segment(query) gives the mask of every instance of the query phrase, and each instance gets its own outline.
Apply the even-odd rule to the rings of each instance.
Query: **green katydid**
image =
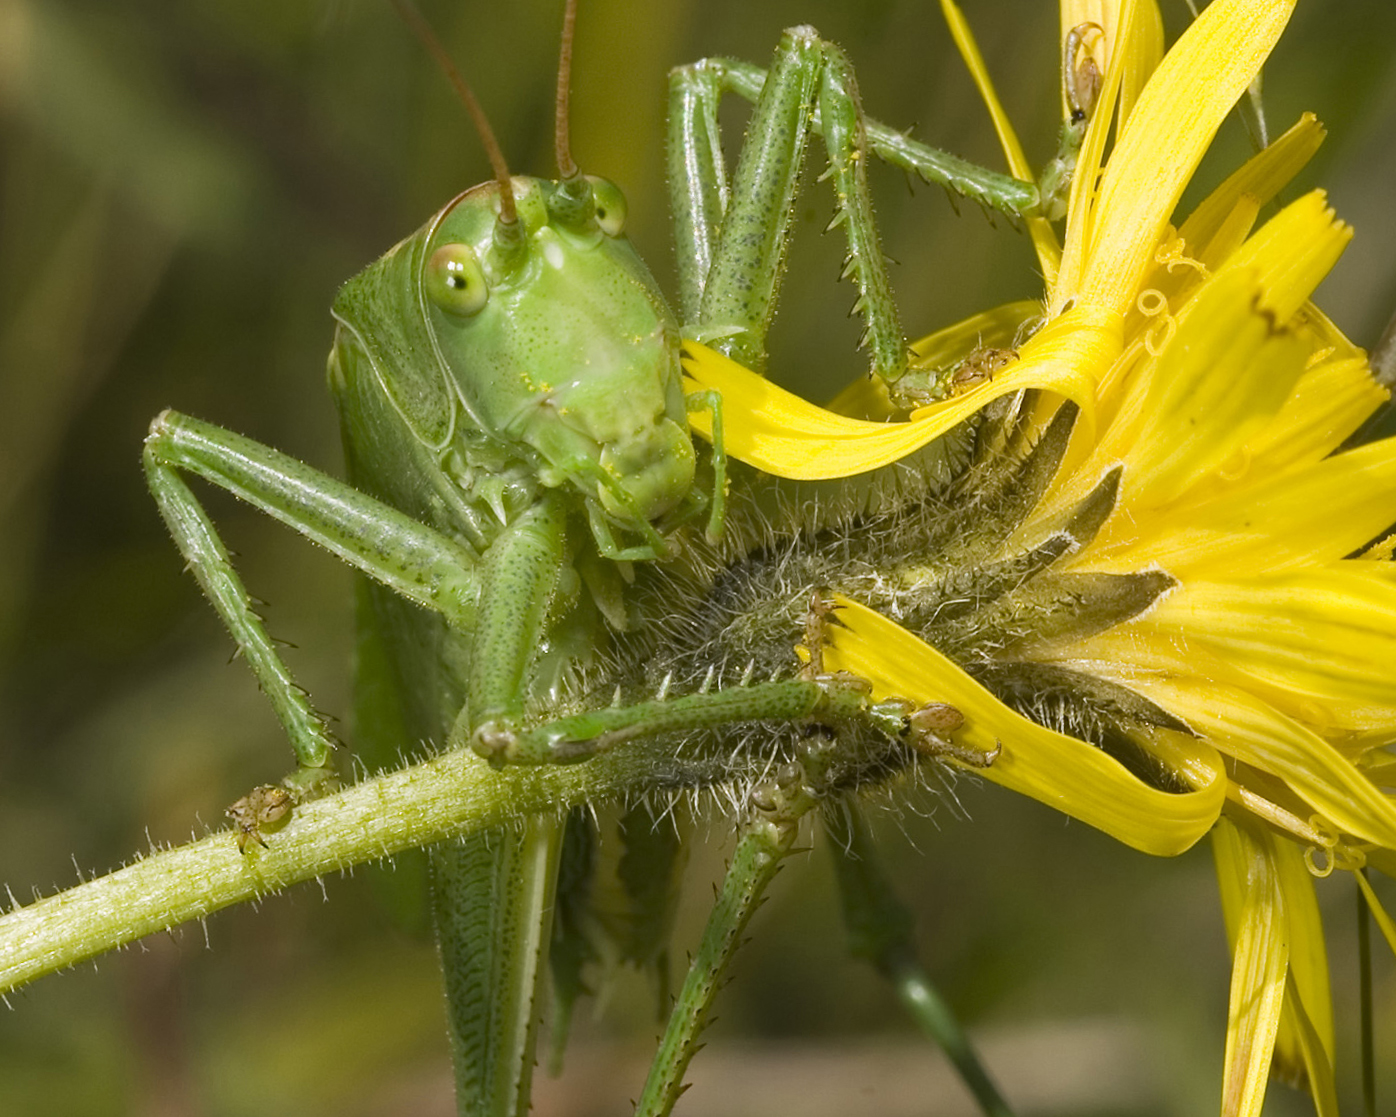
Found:
[[[149,484],[184,555],[247,658],[292,742],[299,768],[286,782],[293,796],[310,793],[331,777],[329,734],[257,619],[215,529],[179,474],[192,471],[326,547],[360,572],[359,742],[382,762],[412,740],[471,746],[490,761],[574,760],[628,740],[752,722],[858,724],[896,745],[915,734],[907,709],[869,702],[855,682],[792,669],[786,678],[578,712],[579,680],[624,641],[636,614],[633,567],[655,568],[722,536],[726,487],[717,398],[684,397],[679,368],[680,336],[704,340],[759,369],[783,263],[791,208],[809,132],[824,135],[875,374],[898,391],[907,355],[873,221],[862,156],[867,149],[1012,213],[1036,210],[1036,187],[976,170],[863,120],[848,59],[806,27],[784,35],[768,72],[715,60],[676,70],[672,80],[670,160],[680,265],[680,324],[623,236],[624,202],[612,184],[580,174],[560,142],[558,180],[511,177],[496,152],[495,180],[465,192],[346,286],[334,305],[338,328],[329,381],[341,415],[350,481],[346,484],[221,429],[167,411],[156,419],[145,448]],[[558,818],[536,818],[517,832],[481,836],[433,854],[433,904],[445,967],[461,1112],[499,1114],[527,1111],[537,1009],[563,825]],[[748,141],[729,184],[717,132],[717,105],[726,91],[756,100]],[[240,809],[240,843],[285,812],[286,799],[265,793]],[[712,413],[713,449],[696,453],[685,419],[695,406]],[[794,802],[812,774],[794,771],[780,785]]]

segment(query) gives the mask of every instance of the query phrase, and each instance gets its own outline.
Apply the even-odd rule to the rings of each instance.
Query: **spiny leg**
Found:
[[[906,369],[906,352],[871,211],[864,170],[868,151],[889,164],[1016,218],[1035,216],[1060,217],[1100,83],[1100,74],[1084,44],[1100,28],[1087,22],[1065,36],[1063,78],[1070,114],[1063,128],[1058,150],[1035,184],[990,171],[919,142],[883,124],[862,118],[850,64],[839,48],[819,41],[810,28],[795,28],[785,34],[770,71],[731,59],[708,59],[670,73],[669,173],[680,273],[680,302],[685,324],[698,337],[758,370],[765,368],[764,337],[780,274],[790,210],[806,125],[825,137],[839,209],[831,225],[845,225],[850,249],[844,277],[855,275],[860,287],[856,308],[865,314],[873,373],[891,382]],[[756,105],[732,190],[728,190],[718,126],[718,109],[723,93],[732,92]],[[792,92],[810,100],[812,84],[791,83],[785,71],[792,69],[806,80],[812,68],[818,75],[817,105],[796,119],[789,114]],[[736,256],[735,266],[726,263],[725,250]]]
[[[495,763],[543,764],[580,762],[638,738],[674,733],[715,730],[747,722],[783,723],[804,722],[833,727],[857,725],[870,728],[888,740],[904,743],[925,756],[949,756],[975,768],[989,765],[996,756],[956,745],[949,736],[964,720],[957,708],[941,702],[917,706],[897,696],[874,702],[868,681],[846,672],[825,673],[821,667],[826,626],[836,622],[835,609],[823,592],[815,591],[808,606],[804,637],[808,658],[796,677],[695,693],[585,711],[526,728],[511,720],[490,721],[469,738],[472,748]],[[462,737],[459,724],[452,740]]]
[[[323,718],[293,679],[256,612],[213,523],[179,474],[193,472],[285,523],[391,589],[459,624],[468,615],[476,592],[473,555],[458,544],[376,500],[285,455],[224,429],[167,411],[155,419],[143,453],[148,484],[184,558],[245,656],[290,740],[300,771],[288,780],[291,786],[312,787],[332,774],[328,764],[332,742]]]
[[[475,746],[490,758],[510,763],[570,763],[584,760],[635,739],[667,733],[718,729],[744,722],[785,723],[804,719],[866,722],[896,740],[912,734],[913,711],[903,702],[871,703],[866,684],[850,676],[824,676],[817,679],[798,678],[761,683],[589,711],[530,727],[475,738]]]
[[[1014,219],[1038,215],[1041,210],[1037,184],[988,169],[911,138],[907,133],[873,119],[867,119],[866,126],[869,148],[883,162]],[[752,64],[733,59],[707,59],[707,63],[719,74],[723,91],[732,93],[754,104],[761,94],[767,71]],[[812,124],[816,131],[822,130],[822,120],[817,116]]]
[[[824,130],[838,209],[833,224],[843,224],[850,249],[844,275],[854,277],[860,289],[856,307],[864,316],[873,373],[894,380],[906,366],[907,350],[890,290],[865,178],[866,142],[851,64],[838,48],[819,39],[811,27],[785,31],[760,92],[734,176],[729,202],[723,186],[724,170],[716,140],[718,101],[726,86],[725,63],[707,63],[674,71],[671,78],[670,170],[679,241],[682,303],[686,326],[696,337],[760,371],[765,366],[765,338],[774,310],[803,154],[816,101],[831,125]]]
[[[636,1117],[662,1117],[669,1114],[685,1087],[683,1079],[690,1061],[700,1046],[700,1039],[727,968],[768,888],[798,836],[800,819],[818,802],[813,786],[818,783],[828,742],[821,742],[798,764],[785,765],[777,780],[753,793],[751,815],[740,828],[738,841],[704,931],[671,1014],[636,1109]]]
[[[780,766],[774,777],[755,788],[750,795],[750,814],[740,829],[738,841],[699,946],[680,991],[636,1109],[637,1117],[662,1117],[670,1112],[684,1089],[683,1077],[699,1043],[724,975],[751,918],[799,834],[800,820],[816,806],[829,802],[830,780],[841,746],[833,726],[850,715],[847,710],[815,709],[808,714],[816,730],[801,743],[797,760]],[[804,634],[808,660],[797,684],[818,689],[845,701],[861,694],[864,715],[873,709],[859,680],[850,676],[831,676],[823,673],[823,651],[828,624],[837,623],[826,595],[816,590],[809,604]],[[908,715],[908,704],[894,700],[876,705],[889,723],[898,721],[920,752],[941,753],[941,736],[964,720],[954,708],[934,703]],[[926,1022],[925,992],[933,992],[922,976],[913,956],[893,980],[921,1022]],[[1004,1117],[1008,1111],[980,1069],[981,1084],[973,1084],[978,1097],[998,1100],[998,1108],[984,1107],[991,1117]],[[863,882],[883,883],[883,898],[896,902],[883,882],[865,874]],[[962,1066],[978,1068],[970,1052]],[[889,909],[884,905],[872,918],[885,917]]]

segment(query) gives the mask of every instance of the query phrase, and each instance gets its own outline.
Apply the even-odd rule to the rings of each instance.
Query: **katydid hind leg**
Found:
[[[872,370],[885,379],[895,379],[906,366],[906,350],[873,217],[865,171],[866,137],[851,65],[840,49],[820,39],[811,28],[799,27],[784,32],[756,103],[717,236],[699,237],[692,229],[712,221],[722,192],[702,180],[722,173],[721,164],[706,155],[720,66],[696,67],[675,73],[673,98],[681,115],[672,126],[670,166],[697,176],[699,184],[675,183],[673,200],[680,215],[680,257],[689,271],[697,267],[708,242],[714,242],[694,332],[701,339],[718,345],[736,359],[758,370],[765,368],[765,339],[774,311],[810,122],[817,104],[830,124],[823,129],[838,206],[833,224],[844,226],[849,251],[844,276],[854,278],[860,290],[854,307],[865,318]],[[683,284],[686,304],[691,297],[691,279]]]
[[[1015,219],[1040,215],[1042,206],[1038,185],[975,164],[912,138],[907,132],[874,119],[867,119],[866,130],[871,153],[884,163],[974,202],[987,209],[995,210]],[[766,79],[766,71],[756,65],[732,59],[709,59],[708,63],[721,75],[723,90],[754,104],[759,97]],[[823,128],[817,112],[811,126],[818,132]]]

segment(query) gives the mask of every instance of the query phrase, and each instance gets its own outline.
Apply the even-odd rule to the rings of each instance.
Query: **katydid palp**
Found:
[[[492,762],[574,760],[628,740],[757,722],[862,723],[897,746],[913,734],[908,709],[870,703],[855,683],[791,668],[786,677],[578,711],[605,659],[620,659],[638,614],[632,567],[693,566],[692,555],[720,539],[726,490],[718,399],[684,397],[678,360],[682,335],[707,342],[761,368],[805,142],[812,129],[824,135],[875,374],[897,390],[908,363],[863,177],[867,149],[1017,213],[1038,205],[1034,188],[956,164],[878,125],[865,130],[848,59],[806,27],[785,34],[769,72],[716,60],[674,71],[670,155],[680,265],[680,323],[623,237],[624,201],[610,183],[580,175],[561,145],[558,180],[497,177],[463,194],[344,288],[334,307],[339,326],[329,379],[342,418],[348,485],[231,433],[167,411],[156,420],[145,451],[150,486],[185,557],[239,644],[287,732],[298,760],[294,793],[311,793],[330,777],[330,735],[258,621],[215,529],[179,474],[196,473],[322,544],[361,573],[357,744],[382,765],[415,741],[471,746]],[[537,1014],[534,1002],[548,936],[563,821],[540,816],[515,831],[477,836],[433,854],[433,905],[446,975],[460,1104],[464,1113],[526,1112]],[[748,141],[729,184],[717,131],[718,102],[726,91],[756,98]],[[713,450],[696,453],[685,418],[694,406],[712,413]],[[714,552],[719,567],[753,548],[747,537]],[[796,771],[779,782],[787,799],[816,776]],[[261,839],[256,814],[239,831]]]

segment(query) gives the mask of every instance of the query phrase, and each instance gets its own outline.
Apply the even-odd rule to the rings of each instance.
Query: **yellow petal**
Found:
[[[1289,982],[1276,1047],[1276,1072],[1291,1084],[1300,1085],[1306,1078],[1316,1099],[1332,1097],[1333,1056],[1336,1048],[1326,942],[1312,875],[1306,863],[1303,850],[1293,842],[1275,842],[1273,849],[1278,885],[1284,897],[1289,949]]]
[[[1197,255],[1217,234],[1227,217],[1244,197],[1250,199],[1257,208],[1267,202],[1304,167],[1323,142],[1326,132],[1313,114],[1305,113],[1298,122],[1231,175],[1196,208],[1180,228],[1179,234]]]
[[[1223,270],[1252,270],[1262,286],[1260,305],[1274,315],[1281,325],[1286,325],[1337,261],[1353,235],[1351,227],[1337,220],[1333,211],[1327,207],[1324,192],[1316,190],[1288,206],[1266,224],[1231,256]]]
[[[1193,747],[1190,758],[1177,769],[1195,783],[1196,790],[1181,794],[1166,793],[1145,785],[1107,754],[1083,742],[1045,728],[1008,709],[946,657],[884,616],[840,597],[839,626],[832,627],[825,663],[832,670],[846,670],[872,681],[877,697],[900,696],[917,703],[946,702],[958,708],[967,721],[955,734],[958,743],[988,752],[1001,745],[1002,750],[991,766],[979,772],[986,779],[1040,800],[1145,852],[1172,856],[1190,847],[1212,826],[1224,801],[1226,780],[1223,770],[1207,750]]]
[[[1107,366],[1119,347],[1119,319],[1082,308],[1048,325],[1023,347],[1018,361],[962,396],[916,411],[908,423],[879,423],[847,418],[805,401],[697,342],[685,341],[684,370],[696,389],[716,389],[723,397],[724,445],[728,455],[773,475],[798,480],[817,480],[856,475],[897,461],[954,427],[997,397],[1027,388],[1041,388],[1077,401],[1083,407],[1082,427],[1091,427],[1095,370]],[[689,416],[693,430],[710,439],[710,416],[700,411]]]
[[[1140,625],[1185,637],[1189,642],[1208,648],[1254,679],[1300,694],[1396,709],[1396,689],[1390,672],[1396,660],[1396,587],[1370,575],[1369,564],[1355,561],[1248,578],[1232,582],[1188,580],[1158,605]]]
[[[1102,541],[1089,557],[1090,569],[1118,573],[1159,565],[1181,579],[1225,578],[1237,570],[1258,574],[1282,571],[1315,562],[1328,563],[1356,551],[1396,521],[1396,439],[1386,439],[1276,475],[1252,462],[1248,475],[1257,479],[1160,517],[1146,534],[1124,525],[1111,534],[1122,538],[1116,547]]]
[[[1179,321],[1176,334],[1163,351],[1142,404],[1142,425],[1137,432],[1115,434],[1104,447],[1119,453],[1126,465],[1122,504],[1131,508],[1155,507],[1177,498],[1182,492],[1217,473],[1242,455],[1248,440],[1278,414],[1303,370],[1306,355],[1302,343],[1290,335],[1275,332],[1273,322],[1255,308],[1260,288],[1253,272],[1229,269],[1207,282]]]
[[[1275,864],[1275,839],[1266,832],[1243,829],[1223,816],[1214,833],[1213,848],[1224,898],[1229,898],[1228,924],[1233,936],[1233,969],[1228,1020],[1222,1112],[1226,1117],[1260,1117],[1283,1003],[1288,957],[1284,897],[1281,892]]]
[[[1281,780],[1341,832],[1387,848],[1396,848],[1396,804],[1330,742],[1244,689],[1197,677],[1164,678],[1154,674],[1135,674],[1125,677],[1098,668],[1097,673],[1117,678],[1177,716],[1219,750]],[[1090,642],[1102,655],[1123,645],[1117,633],[1112,641],[1098,638]],[[1177,652],[1172,666],[1181,673],[1195,668],[1185,649]],[[1167,657],[1161,655],[1155,669],[1167,669]],[[1143,658],[1136,644],[1135,658]]]
[[[1276,885],[1283,900],[1285,923],[1283,931],[1289,946],[1289,965],[1271,1075],[1296,1088],[1308,1088],[1315,1101],[1318,1117],[1338,1117],[1333,1066],[1335,1039],[1326,946],[1313,881],[1301,849],[1291,842],[1273,842],[1270,846]],[[1250,866],[1232,835],[1218,834],[1214,844],[1229,944],[1234,948],[1245,913],[1246,890],[1250,882]]]
[[[1306,1013],[1304,1002],[1295,983],[1292,970],[1287,979],[1275,1060],[1275,1073],[1300,1089],[1306,1084],[1315,1105],[1316,1117],[1339,1117],[1333,1053],[1325,1047],[1321,1036]],[[1293,1046],[1293,1055],[1287,1050]]]
[[[1093,242],[1079,246],[1087,261],[1079,290],[1053,292],[1054,308],[1072,297],[1114,308],[1122,314],[1131,304],[1175,205],[1221,122],[1257,72],[1289,19],[1294,0],[1214,0],[1165,56],[1146,87],[1115,148],[1101,182]],[[1072,274],[1070,239],[1061,265],[1063,277]]]
[[[1068,212],[1064,246],[1056,281],[1048,286],[1050,308],[1055,312],[1074,302],[1090,259],[1097,228],[1097,190],[1104,161],[1105,149],[1120,91],[1128,52],[1119,48],[1119,40],[1128,36],[1137,23],[1132,14],[1137,5],[1128,0],[1123,0],[1120,10],[1120,29],[1113,33],[1102,84],[1079,154],[1068,197]]]
[[[1308,365],[1276,420],[1260,432],[1250,446],[1252,470],[1263,475],[1279,471],[1299,462],[1316,461],[1332,453],[1389,397],[1389,392],[1374,381],[1364,356],[1340,356],[1336,354]]]

